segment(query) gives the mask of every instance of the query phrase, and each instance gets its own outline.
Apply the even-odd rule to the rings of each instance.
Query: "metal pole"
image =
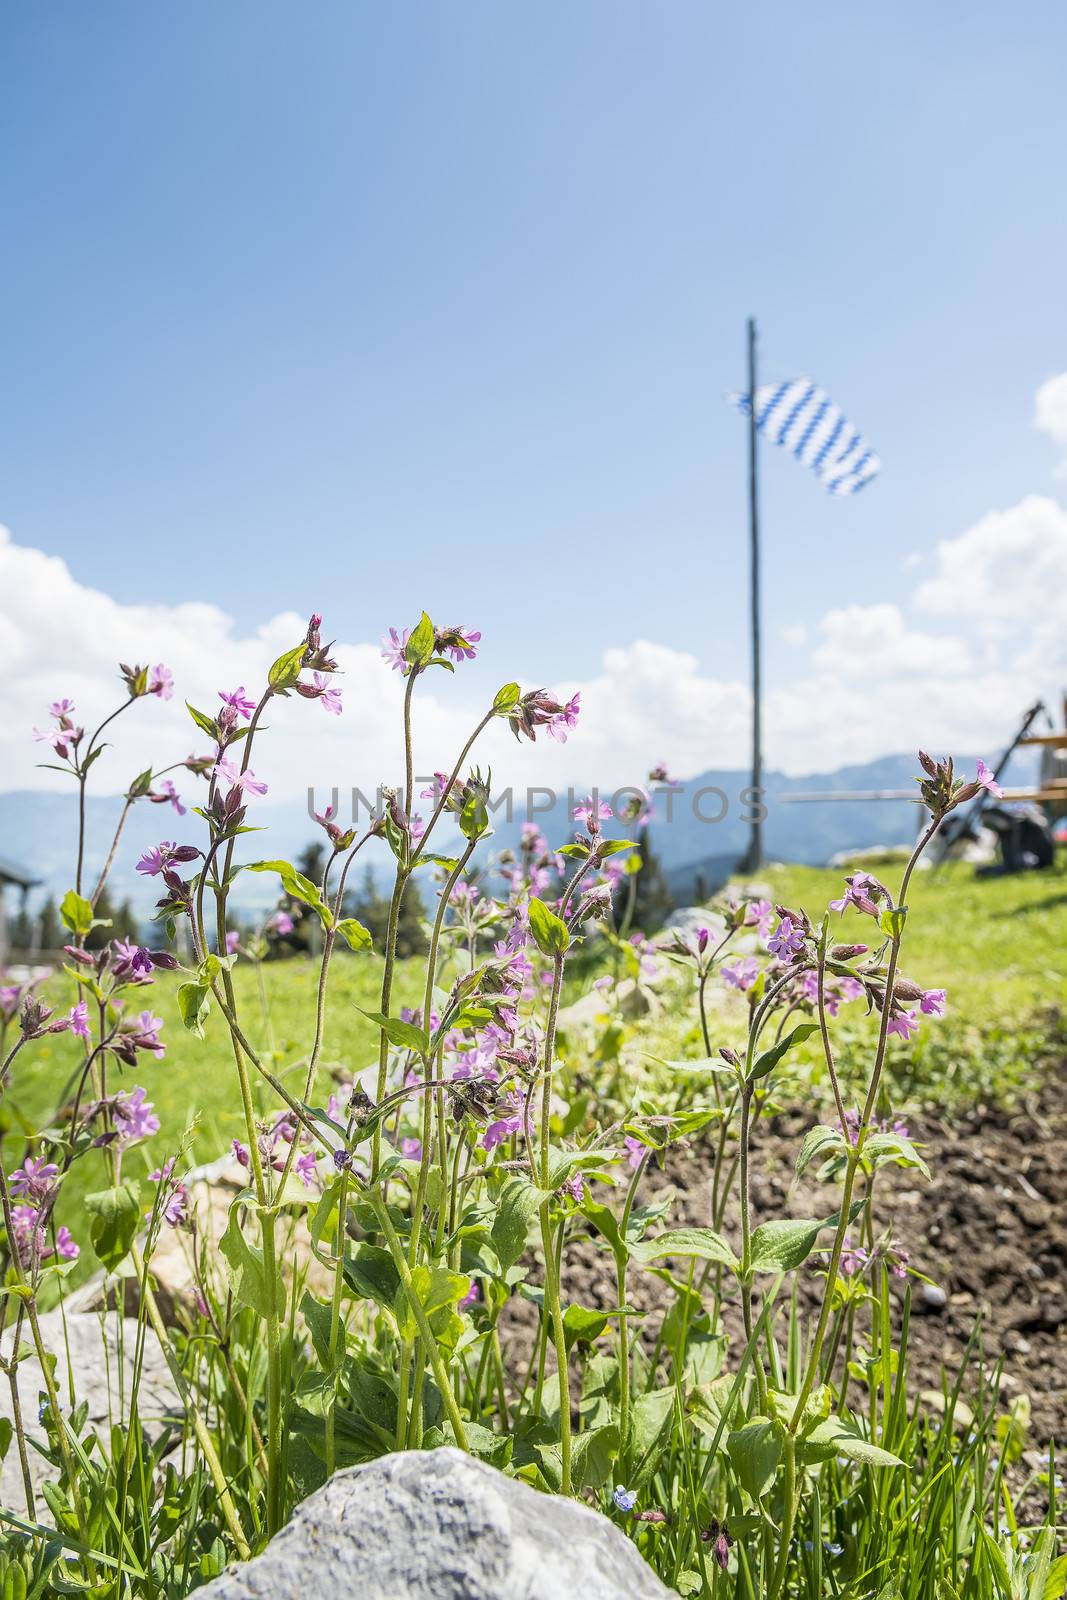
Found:
[[[757,388],[756,342],[757,338],[755,318],[750,317],[747,322],[749,423],[750,594],[751,616],[752,692],[752,764],[751,785],[756,794],[753,802],[759,799],[762,786],[760,583],[759,542]],[[743,869],[749,872],[759,871],[763,863],[762,807],[754,803],[750,845]]]

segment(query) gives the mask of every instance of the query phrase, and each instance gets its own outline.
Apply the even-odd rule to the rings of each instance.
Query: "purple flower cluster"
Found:
[[[580,693],[576,693],[568,702],[559,702],[543,688],[523,695],[507,713],[510,725],[517,738],[524,736],[534,742],[538,729],[542,728],[557,742],[564,743],[577,723],[580,712]]]
[[[59,1175],[58,1166],[42,1157],[35,1158],[27,1157],[21,1166],[7,1176],[11,1194],[19,1198],[22,1203],[12,1208],[11,1218],[14,1234],[13,1244],[24,1270],[33,1270],[54,1254],[64,1260],[75,1260],[81,1251],[65,1225],[56,1229],[54,1250],[40,1216],[41,1207],[50,1197]]]
[[[161,1218],[172,1228],[177,1228],[185,1223],[189,1216],[189,1195],[185,1184],[179,1180],[173,1180],[173,1172],[177,1159],[171,1155],[162,1166],[149,1174],[149,1180],[159,1185],[161,1194],[159,1205]]]
[[[41,730],[35,726],[32,731],[34,741],[48,743],[61,760],[69,760],[76,751],[84,735],[84,729],[73,721],[75,707],[72,700],[65,698],[52,703],[49,707],[49,715],[58,723],[55,728]]]
[[[457,626],[435,629],[432,649],[438,659],[449,657],[456,663],[474,659],[482,637],[481,632]],[[414,663],[407,658],[407,647],[413,630],[405,628],[401,630],[391,627],[382,638],[381,656],[393,669],[406,677],[411,671]]]
[[[795,961],[803,952],[807,936],[804,929],[788,916],[782,916],[777,927],[767,941],[768,949],[782,961],[787,963]]]
[[[122,1091],[116,1096],[112,1106],[119,1148],[124,1149],[139,1141],[149,1138],[160,1130],[160,1122],[154,1111],[154,1106],[147,1098],[145,1087],[135,1086],[130,1092]]]

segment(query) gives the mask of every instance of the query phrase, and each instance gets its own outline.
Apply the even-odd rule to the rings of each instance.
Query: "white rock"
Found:
[[[452,1447],[430,1451],[398,1453],[337,1474],[298,1508],[293,1518],[260,1556],[244,1566],[232,1567],[197,1593],[205,1600],[285,1600],[313,1594],[354,1595],[360,1600],[567,1600],[656,1600],[671,1595],[623,1533],[601,1514],[571,1500],[543,1494]]]
[[[65,1319],[59,1309],[42,1314],[39,1319],[45,1349],[57,1356],[55,1382],[62,1407],[67,1410],[70,1397],[69,1369],[73,1369],[73,1385],[76,1402],[87,1401],[89,1425],[105,1435],[113,1422],[128,1420],[138,1331],[138,1321],[110,1313],[104,1318],[92,1313],[68,1312]],[[151,1329],[146,1327],[138,1398],[141,1421],[151,1438],[157,1436],[168,1417],[182,1414],[180,1400],[162,1352]],[[19,1403],[27,1439],[46,1443],[46,1431],[38,1416],[43,1381],[36,1354],[26,1356],[18,1366]],[[13,1438],[0,1474],[0,1504],[24,1516],[26,1509],[25,1494],[17,1444]],[[32,1444],[27,1450],[31,1479],[35,1489],[53,1471]],[[6,1376],[0,1376],[0,1416],[14,1420],[10,1387]],[[11,1355],[17,1313],[12,1310],[0,1347],[6,1359]],[[36,1507],[40,1520],[51,1521],[41,1500]],[[24,1323],[21,1344],[33,1344],[28,1326]]]

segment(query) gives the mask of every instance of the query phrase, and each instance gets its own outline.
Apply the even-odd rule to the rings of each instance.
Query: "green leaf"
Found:
[[[566,1349],[570,1351],[576,1343],[590,1345],[604,1332],[608,1325],[608,1317],[604,1312],[590,1309],[573,1303],[567,1306],[563,1319]]]
[[[601,839],[599,847],[599,855],[604,858],[636,848],[634,842],[627,839]]]
[[[751,1263],[754,1271],[784,1273],[800,1265],[810,1253],[821,1230],[828,1225],[825,1221],[797,1220],[778,1220],[759,1225],[751,1236]]]
[[[565,923],[537,897],[531,897],[529,901],[529,916],[530,930],[541,953],[547,956],[562,954],[569,946],[570,936]]]
[[[617,1216],[610,1208],[592,1199],[587,1192],[582,1200],[580,1209],[607,1241],[617,1259],[625,1258],[627,1247],[620,1235]]]
[[[443,1351],[451,1354],[463,1333],[463,1320],[456,1308],[459,1300],[465,1296],[470,1287],[470,1278],[443,1267],[431,1268],[418,1263],[411,1271],[412,1285],[426,1315],[430,1327]],[[402,1285],[394,1301],[394,1311],[401,1339],[413,1342],[418,1334],[418,1325],[406,1290]]]
[[[709,1228],[696,1227],[669,1230],[652,1239],[628,1244],[629,1253],[634,1258],[645,1263],[673,1256],[694,1258],[722,1264],[736,1270],[738,1262],[730,1246],[723,1237]]]
[[[450,874],[458,865],[458,859],[437,854],[428,853],[420,855],[418,861],[414,863],[414,870],[426,866],[436,866],[444,870],[445,874]]]
[[[272,872],[278,875],[287,894],[316,911],[326,930],[332,926],[332,915],[318,887],[285,860],[253,862],[243,870],[254,872]]]
[[[461,832],[470,841],[478,841],[488,828],[489,822],[488,812],[484,796],[476,789],[464,802],[459,819]]]
[[[672,1439],[674,1424],[675,1390],[671,1387],[649,1391],[636,1397],[633,1406],[630,1446],[634,1457],[641,1465],[630,1475],[629,1486],[638,1489],[653,1476],[659,1463],[660,1458]]]
[[[388,1308],[396,1299],[400,1286],[399,1275],[388,1249],[362,1242],[353,1254],[346,1255],[344,1263],[344,1276],[346,1284],[356,1298],[372,1300]]]
[[[618,1454],[620,1443],[620,1434],[617,1424],[609,1423],[581,1432],[574,1441],[571,1462],[573,1483],[576,1488],[601,1489],[609,1480],[613,1462]]]
[[[838,1417],[830,1417],[804,1434],[805,1446],[825,1447],[829,1454],[842,1456],[872,1466],[899,1466],[904,1464],[900,1458],[872,1443],[861,1434],[855,1426],[847,1423]]]
[[[219,977],[223,970],[231,970],[237,959],[236,953],[220,957],[214,953],[209,953],[196,969],[196,979],[201,987],[209,988],[214,981]]]
[[[286,691],[296,683],[301,672],[307,647],[306,640],[302,640],[297,646],[281,655],[272,665],[268,674],[268,683],[274,690]]]
[[[1035,1600],[1062,1600],[1062,1596],[1067,1590],[1067,1553],[1063,1553],[1050,1563],[1043,1586],[1036,1594]],[[1044,1541],[1047,1535],[1054,1548],[1055,1535],[1053,1529],[1043,1529],[1037,1541]]]
[[[505,1271],[515,1265],[525,1248],[529,1226],[542,1205],[551,1198],[551,1193],[536,1186],[522,1175],[514,1175],[507,1180],[500,1194],[491,1233],[493,1247]]]
[[[360,951],[372,948],[372,936],[366,927],[356,919],[350,917],[338,921],[336,928],[353,951]]]
[[[144,770],[132,781],[127,792],[127,797],[131,799],[137,799],[145,797],[150,792],[153,775],[152,767]]]
[[[891,1132],[872,1134],[863,1145],[863,1155],[875,1168],[888,1163],[917,1169],[928,1182],[931,1177],[929,1167],[910,1140],[904,1136]]]
[[[393,1017],[389,1017],[379,1012],[370,1012],[359,1008],[365,1016],[381,1029],[390,1043],[399,1048],[411,1049],[425,1055],[430,1047],[429,1037],[425,1030],[415,1025]]]
[[[648,1058],[672,1071],[690,1073],[709,1072],[726,1074],[736,1081],[738,1077],[738,1070],[720,1057],[710,1057],[692,1060],[666,1059],[650,1054]]]
[[[64,897],[60,906],[60,914],[65,926],[76,936],[83,936],[89,933],[94,925],[93,908],[89,901],[78,894],[72,888]]]
[[[508,1434],[500,1434],[480,1424],[465,1419],[464,1426],[468,1448],[471,1455],[499,1469],[505,1469],[510,1459],[512,1450],[512,1437]],[[422,1449],[431,1449],[455,1444],[454,1434],[449,1423],[427,1429],[422,1438]]]
[[[799,1025],[769,1050],[759,1056],[753,1066],[748,1076],[748,1081],[756,1081],[768,1075],[782,1060],[794,1045],[806,1039],[819,1031],[819,1024],[811,1022],[807,1022]]]
[[[907,914],[907,908],[903,906],[890,910],[884,910],[879,917],[879,929],[894,941],[899,941],[903,933]]]
[[[760,1501],[773,1482],[781,1456],[784,1431],[781,1424],[769,1418],[758,1417],[729,1434],[727,1442],[728,1453],[739,1481],[753,1499]]]
[[[417,667],[425,666],[434,654],[435,631],[433,623],[424,610],[419,622],[411,632],[404,650],[405,658],[409,663]]]
[[[240,1225],[241,1215],[245,1202],[240,1196],[230,1207],[227,1227],[219,1243],[219,1249],[227,1264],[230,1286],[236,1300],[266,1319],[271,1298],[271,1284],[266,1269],[262,1250],[250,1243]],[[275,1307],[284,1304],[284,1290],[280,1264],[275,1261],[273,1291]]]
[[[198,1038],[204,1039],[204,1024],[210,1011],[210,989],[205,985],[194,982],[187,982],[180,985],[177,990],[177,1001],[180,1015],[185,1027]]]
[[[1067,1594],[1067,1554],[1056,1556],[1056,1531],[1052,1528],[1042,1528],[1033,1544],[1033,1551],[1029,1558],[1033,1565],[1026,1577],[1030,1579],[1028,1600],[1062,1600],[1062,1595]]]
[[[505,713],[513,708],[518,702],[521,696],[521,691],[518,683],[507,683],[497,692],[493,702],[493,711],[500,713]]]
[[[848,1148],[847,1141],[839,1128],[823,1125],[817,1125],[809,1130],[804,1139],[796,1163],[796,1173],[799,1178],[813,1161],[826,1159],[832,1154],[838,1152],[846,1153]]]
[[[316,1355],[324,1370],[330,1373],[330,1333],[332,1322],[332,1308],[330,1304],[319,1300],[311,1294],[310,1290],[305,1290],[300,1303],[300,1309],[310,1332]],[[344,1340],[343,1333],[338,1342],[338,1354],[343,1353]]]
[[[103,1266],[110,1271],[115,1269],[127,1255],[135,1237],[141,1220],[141,1210],[139,1188],[135,1182],[127,1181],[120,1185],[85,1195],[83,1204],[93,1219],[90,1228],[90,1238],[94,1252]]]
[[[186,705],[190,715],[197,727],[209,737],[215,739],[218,731],[216,724],[210,717],[193,706],[190,702],[186,701]]]

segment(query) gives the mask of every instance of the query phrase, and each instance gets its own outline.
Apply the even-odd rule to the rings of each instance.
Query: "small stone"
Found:
[[[947,1305],[948,1297],[945,1290],[936,1284],[923,1284],[921,1290],[921,1300],[923,1305],[933,1311],[941,1311]]]

